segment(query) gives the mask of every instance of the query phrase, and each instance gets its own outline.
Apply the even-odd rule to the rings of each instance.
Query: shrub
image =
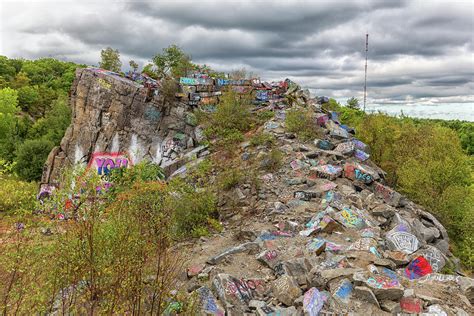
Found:
[[[285,124],[287,131],[297,134],[299,138],[303,140],[307,140],[318,137],[318,129],[314,118],[311,110],[302,108],[291,108],[286,114]]]
[[[256,116],[259,122],[262,123],[263,123],[273,118],[275,114],[273,111],[269,110],[263,110],[265,111],[260,111],[256,113]]]
[[[263,132],[257,132],[250,140],[250,144],[253,146],[272,146],[275,142],[275,138],[272,134]]]
[[[274,172],[278,170],[281,167],[283,158],[283,153],[279,150],[277,149],[273,149],[266,155],[262,161],[262,167],[267,170],[270,171]]]
[[[29,181],[35,181],[40,179],[42,174],[43,166],[50,152],[54,145],[51,141],[43,139],[36,139],[34,140],[28,140],[21,144],[16,151],[16,164],[14,170],[18,175],[21,179]]]
[[[129,190],[120,193],[114,203],[110,204],[95,189],[100,179],[84,175],[81,188],[72,189],[66,182],[64,188],[56,191],[52,201],[59,209],[63,208],[62,197],[79,196],[75,200],[77,215],[76,220],[67,222],[67,230],[62,230],[64,224],[56,222],[58,226],[52,230],[64,232],[46,238],[37,234],[28,224],[23,231],[13,231],[9,237],[11,242],[0,244],[0,310],[5,314],[48,314],[54,312],[61,314],[163,314],[172,302],[179,300],[181,312],[193,314],[191,303],[177,283],[177,278],[183,267],[183,258],[171,250],[174,220],[175,200],[170,200],[169,189],[166,184],[159,182],[137,182]],[[198,233],[201,226],[192,226]]]
[[[228,137],[228,135],[235,135],[239,132],[244,132],[250,129],[252,122],[252,117],[250,111],[250,97],[247,95],[241,95],[231,90],[224,93],[215,112],[209,115],[202,115],[199,117],[201,122],[205,125],[207,131],[205,131],[207,137],[214,138]]]
[[[190,237],[188,236],[197,237],[208,234],[208,219],[217,216],[216,197],[208,188],[202,188],[197,190],[192,186],[179,179],[173,179],[170,184],[170,193],[167,197],[166,202],[166,207],[172,210],[174,226],[173,227],[173,233],[177,238]]]
[[[37,191],[37,185],[34,183],[25,182],[14,178],[15,177],[0,176],[0,212],[26,211],[33,211],[35,204],[35,199]]]
[[[243,172],[236,168],[232,168],[222,173],[221,173],[218,180],[219,186],[224,190],[229,190],[233,188],[237,185],[242,181],[244,174],[243,176]]]
[[[130,189],[135,183],[140,182],[144,182],[162,180],[165,178],[164,172],[161,167],[149,161],[142,161],[135,165],[131,166],[127,168],[115,168],[111,170],[108,180],[113,183],[111,190],[112,193],[116,193]],[[116,196],[112,194],[112,198]]]

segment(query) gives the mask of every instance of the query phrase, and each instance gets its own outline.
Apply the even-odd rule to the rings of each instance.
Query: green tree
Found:
[[[136,72],[139,66],[138,63],[133,60],[130,60],[129,63],[130,67],[132,68],[134,72]]]
[[[352,109],[360,109],[360,107],[359,100],[357,98],[353,97],[352,97],[347,100],[347,107],[351,108]]]
[[[54,143],[46,139],[36,139],[32,140],[28,140],[21,144],[16,151],[16,163],[14,170],[18,175],[21,179],[29,181],[36,181],[41,178],[43,166],[46,160],[48,155],[53,147],[54,147]]]
[[[120,72],[122,64],[120,60],[120,54],[118,50],[119,49],[112,49],[111,47],[107,47],[107,48],[102,50],[101,53],[101,61],[99,62],[99,66],[104,69],[116,72]]]
[[[40,99],[39,91],[38,90],[38,86],[31,86],[27,85],[18,89],[18,94],[19,106],[20,106],[22,110],[27,112],[31,109],[32,109],[34,105],[38,103]]]
[[[150,63],[146,65],[145,65],[142,71],[143,74],[145,74],[154,79],[158,79],[159,77],[159,75],[156,69],[156,65],[155,67],[154,65]]]
[[[15,115],[18,111],[18,92],[10,88],[5,88],[0,90],[0,141],[6,139],[10,134],[14,126],[16,120]]]
[[[58,146],[65,132],[65,131],[71,122],[71,110],[68,104],[68,99],[66,95],[62,95],[52,102],[52,107],[43,118],[38,119],[28,131],[28,139],[36,139],[41,138],[46,139]]]
[[[185,53],[176,45],[172,45],[163,49],[163,53],[158,54],[153,57],[153,61],[157,68],[156,70],[159,77],[163,78],[167,76],[170,76],[174,78],[178,78],[182,76],[185,76],[188,71],[195,69],[195,65],[191,61],[191,57]]]

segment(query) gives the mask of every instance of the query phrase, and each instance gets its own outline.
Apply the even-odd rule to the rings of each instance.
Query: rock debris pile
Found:
[[[237,213],[226,220],[226,231],[208,239],[203,238],[189,249],[191,261],[187,276],[188,290],[198,292],[202,313],[216,315],[379,315],[410,314],[433,315],[468,315],[474,313],[474,280],[458,274],[442,274],[448,262],[453,265],[452,255],[449,251],[447,231],[432,215],[383,183],[385,173],[370,160],[370,148],[354,136],[354,130],[340,123],[336,113],[325,113],[314,99],[306,98],[305,106],[314,110],[315,123],[323,129],[324,136],[309,143],[300,143],[295,136],[285,130],[286,109],[275,108],[275,118],[265,124],[264,132],[273,134],[277,140],[276,146],[284,152],[283,166],[273,174],[262,170],[260,176],[262,186],[258,193],[250,190],[248,184],[243,184],[233,190],[242,209],[254,208],[255,216],[249,219]],[[262,157],[267,148],[263,146],[253,147],[244,142],[241,147],[243,160]]]

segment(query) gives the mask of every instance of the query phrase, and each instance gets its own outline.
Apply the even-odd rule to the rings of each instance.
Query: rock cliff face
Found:
[[[189,149],[193,148],[196,143],[196,129],[193,125],[194,118],[186,104],[177,102],[172,104],[164,101],[158,89],[156,93],[135,82],[99,69],[78,69],[71,90],[70,102],[72,110],[72,121],[64,136],[59,147],[54,148],[50,154],[45,165],[42,178],[42,183],[49,184],[57,184],[58,178],[63,168],[78,163],[89,164],[94,159],[98,159],[96,164],[100,164],[100,156],[109,157],[101,161],[106,162],[111,156],[113,161],[103,168],[109,169],[120,163],[114,157],[129,164],[134,164],[147,159],[159,164],[170,172],[177,167],[174,163]]]

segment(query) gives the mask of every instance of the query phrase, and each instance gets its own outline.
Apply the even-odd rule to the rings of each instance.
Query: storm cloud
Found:
[[[204,63],[224,72],[243,67],[267,80],[291,78],[318,95],[327,95],[343,100],[353,96],[363,98],[365,33],[369,32],[368,105],[403,104],[425,104],[429,105],[465,103],[474,111],[474,5],[472,1],[438,1],[434,0],[388,1],[233,1],[51,1],[42,0],[24,2],[3,0],[0,5],[1,23],[0,54],[15,57],[35,58],[48,56],[93,65],[98,63],[101,49],[108,46],[119,49],[124,67],[133,59],[144,65],[158,52],[171,44],[177,44],[190,54],[196,63]]]

